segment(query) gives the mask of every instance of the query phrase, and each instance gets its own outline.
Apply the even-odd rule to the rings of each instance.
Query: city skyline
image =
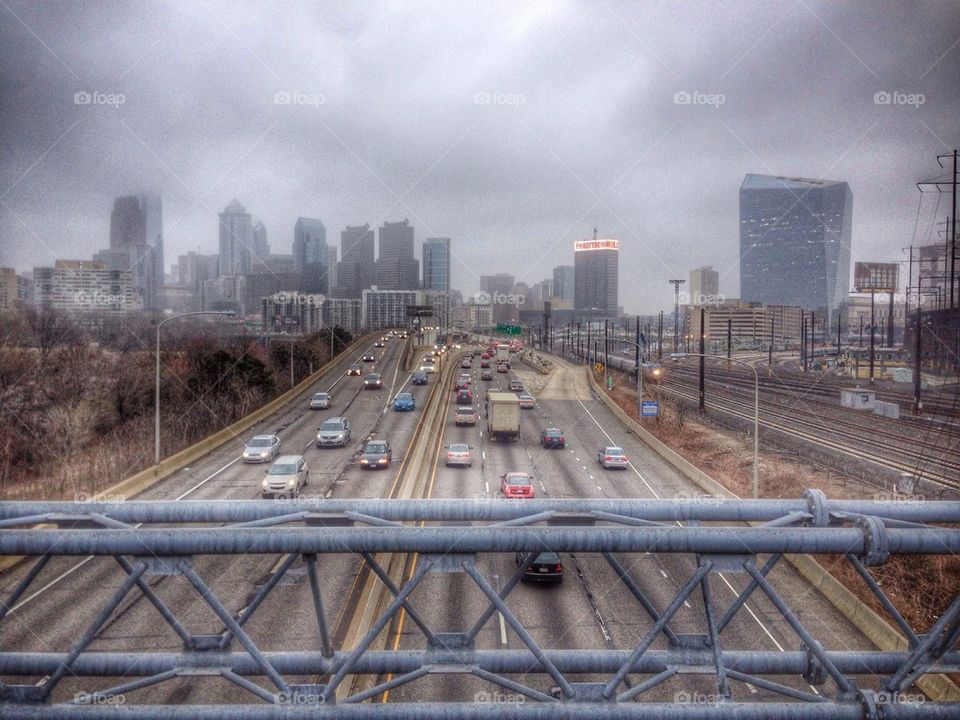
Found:
[[[3,26],[5,124],[0,139],[7,151],[0,167],[0,264],[24,270],[69,254],[89,257],[106,244],[112,198],[138,191],[163,196],[166,255],[216,251],[215,216],[236,196],[265,224],[275,251],[284,251],[296,217],[316,213],[330,229],[408,217],[423,238],[449,235],[457,240],[451,263],[452,286],[476,290],[479,275],[507,268],[526,283],[539,282],[541,265],[570,262],[568,244],[594,226],[623,241],[622,266],[655,273],[656,281],[624,285],[620,304],[633,311],[671,306],[670,277],[685,277],[692,262],[717,268],[724,288],[739,285],[737,186],[746,172],[844,179],[858,197],[852,260],[896,259],[913,234],[917,213],[916,182],[931,177],[929,158],[960,144],[955,118],[960,112],[954,28],[960,25],[960,6],[938,3],[876,15],[868,4],[745,4],[715,17],[698,5],[537,6],[520,16],[481,6],[452,15],[426,7],[410,9],[382,24],[383,5],[360,6],[348,24],[294,2],[278,8],[210,4],[202,10],[176,2],[115,9],[101,43],[74,31],[101,23],[94,5],[59,7],[17,1],[10,6],[21,20]],[[397,58],[388,47],[399,32],[416,34],[425,50]],[[147,47],[139,40],[144,28],[170,29],[169,41]],[[921,207],[921,232],[932,220],[936,198],[927,196]],[[70,228],[70,253],[63,251],[62,228]],[[474,64],[479,50],[490,53],[490,64]],[[220,15],[230,17],[231,37],[224,36]],[[564,94],[544,91],[563,79]]]

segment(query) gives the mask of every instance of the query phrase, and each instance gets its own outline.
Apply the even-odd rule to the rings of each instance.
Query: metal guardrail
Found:
[[[368,717],[373,718],[769,718],[866,719],[960,717],[960,704],[931,702],[903,695],[922,674],[960,671],[960,595],[926,634],[912,630],[868,570],[898,553],[941,555],[960,551],[960,528],[936,525],[960,521],[960,502],[830,501],[816,490],[797,500],[720,500],[709,498],[662,500],[346,500],[92,503],[0,502],[0,551],[38,557],[0,606],[0,716],[7,718],[123,717],[168,718]],[[638,644],[624,649],[543,648],[507,602],[531,560],[544,549],[593,554],[610,567],[633,598],[646,627]],[[779,592],[770,574],[784,553],[830,553],[844,555],[909,641],[904,651],[827,650]],[[54,556],[87,554],[115,558],[125,578],[68,652],[14,651],[1,645],[7,614]],[[389,592],[392,601],[352,648],[334,648],[330,640],[318,555],[349,552],[360,556]],[[306,566],[320,651],[263,652],[244,627],[294,564]],[[181,652],[91,652],[95,636],[136,587],[184,643]],[[431,628],[408,599],[427,574],[462,573],[485,596],[488,606],[463,633]],[[197,570],[197,555],[242,554],[285,555],[242,612],[233,615]],[[467,675],[509,692],[513,701],[367,704],[362,701],[429,675]],[[136,691],[200,671],[229,681],[250,695],[248,704],[164,706],[134,704]],[[726,646],[724,631],[757,592],[794,632],[800,649],[775,652]],[[641,552],[693,554],[690,572],[665,608],[658,608],[627,569],[621,554]],[[147,581],[159,575],[182,577],[223,624],[218,634],[193,635]],[[402,608],[423,635],[426,650],[371,651],[374,640]],[[477,568],[478,554],[509,552],[527,556],[499,591]],[[477,649],[477,636],[497,612],[524,645],[524,650]],[[415,572],[398,588],[375,559],[376,552],[422,553]],[[741,575],[745,581],[732,604],[721,609],[711,591],[710,578],[720,573]],[[683,689],[671,703],[650,701],[692,675],[711,686],[710,701],[700,702]],[[67,675],[75,679],[123,678],[111,686],[68,697],[56,690]],[[702,633],[677,632],[676,612],[694,598],[702,610]],[[364,674],[390,678],[340,700],[336,692],[347,677]],[[736,684],[750,684],[787,702],[734,702]],[[859,688],[857,678],[880,679],[876,690]],[[308,675],[322,681],[302,686],[291,679]],[[17,529],[35,523],[55,524],[55,529]],[[17,677],[42,678],[31,684],[13,684]],[[198,523],[228,523],[218,527],[197,527]]]

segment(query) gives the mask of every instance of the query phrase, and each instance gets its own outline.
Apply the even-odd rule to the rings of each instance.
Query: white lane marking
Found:
[[[774,637],[767,627],[754,612],[748,603],[744,603],[743,607],[773,643],[779,651],[784,652],[784,648]],[[578,402],[587,414],[594,422],[600,430],[608,439],[612,443],[614,442],[612,438],[597,420],[578,396]],[[657,500],[662,498],[646,480],[640,472],[635,467],[632,462],[628,462],[628,464],[647,487]],[[718,572],[717,574],[735,596],[736,598],[739,594],[723,573]],[[810,684],[811,689],[819,696],[820,692]],[[676,525],[682,525],[678,521]]]
[[[659,570],[664,579],[665,578],[669,577],[668,576],[666,572],[662,569]]]
[[[602,487],[598,485],[597,484],[597,489],[602,491]]]
[[[486,480],[484,483],[485,485],[485,491],[488,495],[490,491],[489,484]]]
[[[55,586],[92,560],[94,556],[89,556],[65,572],[55,578],[22,600],[17,604],[11,608],[7,614],[8,616],[24,606],[46,591]],[[240,460],[243,456],[239,456],[176,498],[175,502],[184,498],[205,484],[210,480]],[[133,527],[140,527],[144,523],[139,523]]]
[[[575,457],[575,460],[578,462],[580,462],[580,458],[579,457]]]
[[[482,459],[484,460],[486,459],[485,454],[485,450],[482,450],[481,453]]]
[[[502,645],[507,645],[507,641],[506,628],[504,618],[502,614],[498,612],[499,621],[500,629],[500,641]]]

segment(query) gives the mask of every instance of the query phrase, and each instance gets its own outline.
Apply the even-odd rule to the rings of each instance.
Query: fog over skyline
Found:
[[[573,264],[573,242],[598,232],[621,241],[620,302],[629,313],[672,308],[671,277],[684,278],[695,267],[712,264],[720,273],[720,293],[739,295],[738,187],[747,172],[849,181],[853,197],[852,260],[905,260],[900,248],[937,239],[932,222],[949,214],[949,198],[921,197],[914,183],[941,174],[935,157],[960,145],[960,3],[793,2],[602,2],[374,3],[4,2],[0,8],[0,114],[0,264],[22,272],[59,258],[82,259],[107,246],[113,198],[143,192],[162,195],[166,270],[186,251],[217,252],[218,214],[234,198],[266,226],[272,253],[289,253],[298,216],[321,218],[334,245],[343,226],[410,219],[418,253],[426,237],[451,237],[452,287],[475,293],[479,275],[505,271],[530,284],[548,277],[556,264]]]

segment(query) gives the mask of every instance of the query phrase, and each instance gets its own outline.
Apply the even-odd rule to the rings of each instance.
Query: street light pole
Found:
[[[189,316],[208,315],[233,316],[236,314],[232,311],[198,311],[173,316],[160,321],[157,325],[156,332],[156,354],[155,377],[155,464],[159,464],[160,460],[160,331],[162,326],[167,322]]]

